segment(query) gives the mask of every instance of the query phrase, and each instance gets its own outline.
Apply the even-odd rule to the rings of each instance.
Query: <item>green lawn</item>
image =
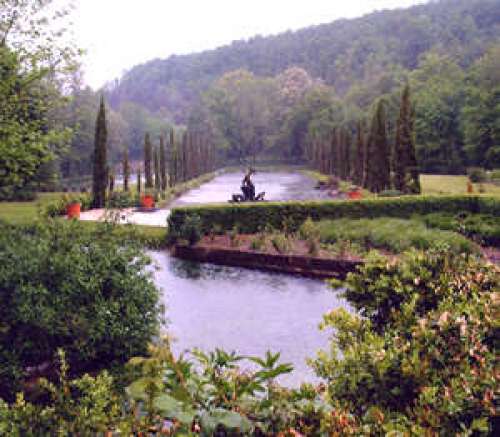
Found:
[[[445,175],[421,175],[420,179],[422,188],[422,194],[467,194],[467,176]],[[486,194],[500,195],[500,186],[489,183],[482,184]],[[479,193],[480,184],[473,184],[475,193]]]
[[[39,211],[43,209],[43,207],[52,201],[57,199],[64,193],[56,192],[51,193],[39,193],[37,198],[35,201],[25,202],[0,202],[0,220],[4,220],[10,223],[17,224],[26,224],[32,222],[37,216]]]
[[[39,211],[46,205],[52,201],[58,199],[63,193],[53,192],[55,193],[40,193],[35,201],[27,202],[0,202],[0,219],[15,225],[27,225],[34,221],[38,216]],[[144,243],[146,247],[157,248],[161,247],[165,244],[167,231],[165,227],[145,226],[135,226],[134,228],[138,239]],[[121,232],[129,232],[128,227],[117,226],[115,231],[118,235]],[[82,226],[91,228],[99,225],[94,222],[82,222]]]

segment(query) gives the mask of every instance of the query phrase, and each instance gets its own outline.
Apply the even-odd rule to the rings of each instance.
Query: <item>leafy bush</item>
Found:
[[[296,231],[308,217],[315,221],[326,219],[353,218],[351,219],[386,217],[409,218],[415,214],[428,214],[436,212],[447,212],[466,211],[472,213],[482,213],[500,216],[500,198],[493,196],[407,196],[395,198],[381,198],[367,199],[354,202],[350,201],[333,201],[275,202],[251,204],[232,204],[190,207],[174,208],[168,220],[169,230],[176,233],[188,216],[195,214],[200,217],[202,233],[207,234],[215,223],[224,231],[229,231],[237,222],[242,233],[255,233],[267,226],[271,226],[277,230],[281,230],[285,219],[290,231]]]
[[[330,221],[326,220],[318,223],[322,243],[333,244],[340,241],[348,241],[362,245],[367,250],[374,248],[387,250],[397,253],[413,248],[425,250],[440,244],[446,244],[457,253],[472,253],[476,250],[474,244],[462,236],[454,232],[427,228],[424,224],[416,220],[406,220],[390,218],[381,218],[377,219],[362,219],[358,220],[342,219]]]
[[[12,187],[0,187],[0,201],[5,201],[26,202],[36,200],[37,194],[34,187],[30,186],[26,186],[26,187],[15,189]]]
[[[289,252],[290,252],[291,248],[290,240],[289,239],[285,234],[279,233],[275,233],[275,234],[271,236],[271,242],[276,251],[281,254],[285,254]]]
[[[120,238],[114,237],[113,226],[109,224],[97,225],[91,229],[77,222],[51,221],[25,229],[0,225],[0,358],[0,394],[8,398],[21,383],[28,367],[50,364],[57,348],[64,348],[75,369],[110,367],[126,361],[130,356],[145,352],[145,345],[157,331],[160,312],[158,292],[145,268],[150,262],[139,245],[122,233]]]
[[[359,317],[344,310],[335,310],[324,317],[323,329],[332,329],[332,341],[328,352],[320,352],[313,364],[319,375],[327,380],[329,398],[335,402],[339,411],[330,420],[331,426],[341,427],[340,434],[387,435],[491,435],[495,415],[494,392],[498,387],[498,374],[495,369],[495,313],[498,309],[498,297],[492,293],[500,289],[500,273],[495,266],[478,263],[474,258],[452,255],[448,249],[408,253],[399,262],[389,263],[384,258],[374,257],[356,273],[350,274],[343,285],[348,288],[340,292],[359,312]]]
[[[300,227],[298,231],[298,235],[301,239],[305,240],[320,239],[320,231],[318,226],[309,216],[304,223]]]
[[[92,205],[92,199],[90,194],[86,193],[73,193],[71,194],[63,194],[60,198],[53,201],[49,203],[45,206],[45,215],[52,218],[66,214],[66,209],[69,204],[73,202],[77,202],[81,204],[81,210],[83,211],[91,209]]]
[[[262,232],[261,232],[257,234],[257,235],[252,241],[249,247],[253,250],[260,251],[266,247],[266,234]]]
[[[500,247],[500,217],[483,214],[470,214],[464,212],[452,215],[452,214],[437,213],[426,215],[417,219],[421,220],[429,227],[447,230],[452,230],[460,233],[476,241],[489,246]]]
[[[189,217],[188,217],[180,230],[178,237],[182,239],[187,240],[190,245],[194,245],[200,240],[202,236],[201,229],[201,222],[199,216],[194,215]]]
[[[255,436],[272,435],[336,436],[351,435],[464,435],[485,436],[494,434],[494,421],[496,417],[495,392],[498,387],[496,356],[499,269],[470,257],[453,255],[446,247],[425,252],[410,251],[392,263],[374,254],[342,283],[335,281],[332,285],[351,304],[358,314],[341,309],[325,314],[322,329],[333,329],[328,351],[321,351],[312,364],[322,382],[319,386],[303,385],[298,389],[283,389],[275,380],[293,369],[290,365],[279,362],[280,355],[268,352],[264,357],[244,357],[217,349],[209,354],[199,351],[173,356],[168,336],[149,346],[147,354],[129,359],[129,365],[134,377],[125,394],[118,391],[110,376],[104,373],[94,378],[87,375],[74,381],[67,380],[67,370],[62,359],[60,383],[56,385],[43,380],[40,387],[48,397],[45,404],[35,405],[25,401],[21,395],[10,405],[0,401],[0,435],[93,435],[106,432],[127,435],[251,435]]]
[[[110,194],[106,204],[107,208],[120,208],[135,207],[139,205],[140,201],[138,195],[130,192],[120,191],[115,191]]]
[[[467,170],[467,172],[468,176],[471,182],[476,183],[481,183],[486,181],[487,179],[487,175],[486,171],[482,168],[478,167],[472,167]]]

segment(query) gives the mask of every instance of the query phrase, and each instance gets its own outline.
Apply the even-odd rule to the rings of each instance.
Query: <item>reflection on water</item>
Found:
[[[293,363],[295,368],[293,373],[282,378],[281,382],[294,386],[305,380],[314,381],[314,375],[305,363],[306,357],[313,357],[318,349],[326,347],[329,334],[317,330],[322,315],[331,309],[345,305],[327,286],[324,282],[297,277],[237,268],[191,263],[172,258],[165,252],[151,252],[152,257],[161,268],[155,272],[155,281],[163,292],[163,302],[167,307],[168,331],[178,339],[173,348],[178,352],[195,347],[210,351],[218,347],[231,351],[235,350],[244,355],[263,355],[266,350],[280,351],[284,361]]]
[[[296,200],[317,199],[324,198],[327,193],[314,189],[316,182],[312,179],[300,173],[274,172],[258,172],[252,178],[256,188],[256,193],[264,191],[266,194],[265,198],[272,201],[285,200]],[[218,176],[211,181],[199,187],[188,192],[175,201],[172,207],[195,203],[220,202],[226,202],[231,199],[233,193],[239,193],[241,184],[244,175],[242,171],[241,173],[231,173]]]

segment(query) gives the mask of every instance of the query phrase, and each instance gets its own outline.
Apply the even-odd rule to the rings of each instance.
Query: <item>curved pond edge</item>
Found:
[[[213,248],[194,246],[176,245],[171,248],[171,252],[174,257],[190,261],[228,266],[238,267],[290,274],[294,274],[316,279],[344,279],[348,273],[356,270],[357,266],[361,265],[364,262],[347,259],[337,259],[319,258],[299,255],[271,254],[244,251],[236,249],[222,248]]]

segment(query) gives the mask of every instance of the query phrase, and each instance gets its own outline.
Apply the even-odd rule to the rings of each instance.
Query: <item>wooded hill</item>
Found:
[[[345,96],[356,92],[361,88],[377,89],[375,93],[387,92],[392,80],[417,67],[422,55],[430,52],[448,55],[463,68],[467,68],[493,44],[500,41],[500,0],[441,0],[403,10],[381,11],[357,19],[343,20],[268,37],[258,36],[247,41],[236,41],[229,45],[217,49],[196,54],[173,56],[165,60],[157,59],[135,67],[118,82],[108,88],[109,101],[115,109],[125,102],[137,103],[178,123],[186,122],[191,110],[201,95],[216,78],[229,71],[240,69],[246,69],[259,76],[273,76],[292,66],[303,67],[311,76],[323,79],[326,84],[333,86],[338,96]]]

